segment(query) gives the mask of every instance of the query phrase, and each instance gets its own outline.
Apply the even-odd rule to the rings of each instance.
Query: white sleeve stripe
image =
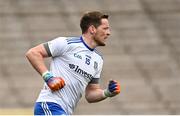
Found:
[[[76,41],[72,42],[68,42],[68,44],[75,43],[81,43],[81,41]]]
[[[76,39],[72,38],[71,39],[67,39],[67,42],[79,41],[81,39],[79,38],[74,38]]]

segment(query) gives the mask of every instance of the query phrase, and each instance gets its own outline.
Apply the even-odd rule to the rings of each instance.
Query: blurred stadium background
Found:
[[[121,82],[121,94],[118,96],[96,104],[88,104],[83,97],[74,113],[75,114],[148,114],[180,114],[180,6],[180,0],[0,0],[0,114],[33,114],[33,106],[36,99],[42,86],[43,82],[41,78],[32,68],[24,56],[26,51],[30,48],[36,45],[47,41],[59,36],[79,36],[81,33],[79,26],[79,21],[82,14],[87,11],[96,10],[107,12],[110,16],[111,32],[112,34],[108,42],[106,47],[100,48],[100,50],[104,56],[104,68],[101,81],[102,87],[106,87],[108,80],[112,78]],[[47,59],[47,66],[49,62]]]

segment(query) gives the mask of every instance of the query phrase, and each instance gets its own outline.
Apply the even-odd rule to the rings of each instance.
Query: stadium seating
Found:
[[[47,41],[59,36],[77,36],[81,35],[79,24],[80,17],[84,12],[94,10],[100,10],[106,12],[110,15],[111,35],[107,43],[107,47],[99,48],[104,57],[104,66],[101,83],[102,87],[105,88],[110,78],[115,79],[121,82],[121,94],[118,96],[96,104],[88,104],[83,97],[76,109],[74,114],[151,114],[180,114],[180,84],[180,30],[180,8],[179,10],[180,0],[0,0],[0,83],[0,109],[7,108],[33,108],[34,103],[43,84],[41,77],[33,69],[26,59],[25,54],[28,49],[36,45]],[[45,62],[49,65],[49,59]]]

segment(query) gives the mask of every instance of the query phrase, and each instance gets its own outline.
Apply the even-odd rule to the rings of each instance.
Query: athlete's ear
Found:
[[[92,35],[96,33],[96,29],[94,25],[90,25],[92,26],[89,26],[89,30]]]

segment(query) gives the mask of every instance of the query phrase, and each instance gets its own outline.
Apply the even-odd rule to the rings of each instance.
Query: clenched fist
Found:
[[[110,80],[108,86],[108,88],[104,90],[104,95],[107,97],[112,97],[120,93],[120,85],[117,81],[113,80]]]
[[[49,88],[53,91],[56,91],[64,87],[65,85],[65,80],[64,82],[63,78],[59,77],[54,77],[51,73],[47,71],[48,72],[43,73],[42,77],[43,75],[43,78],[47,84]]]

